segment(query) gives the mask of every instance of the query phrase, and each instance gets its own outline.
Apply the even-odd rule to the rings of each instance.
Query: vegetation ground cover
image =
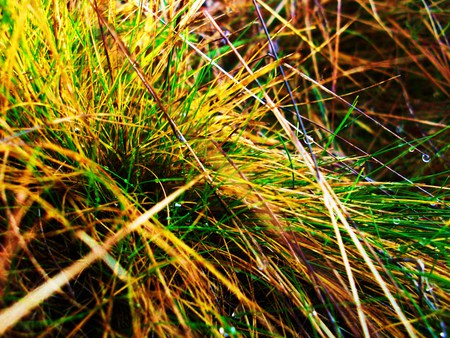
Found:
[[[0,183],[0,333],[9,336],[126,337],[171,336],[346,337],[373,336],[448,337],[450,316],[449,199],[449,137],[450,45],[447,37],[450,8],[446,1],[306,1],[282,0],[166,1],[0,0]]]

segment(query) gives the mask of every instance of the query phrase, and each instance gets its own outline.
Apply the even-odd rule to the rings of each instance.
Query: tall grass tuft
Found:
[[[8,336],[125,337],[176,336],[275,337],[404,337],[448,337],[450,316],[449,146],[448,114],[450,86],[448,24],[450,9],[442,2],[414,1],[224,1],[0,0],[0,237],[0,334]]]

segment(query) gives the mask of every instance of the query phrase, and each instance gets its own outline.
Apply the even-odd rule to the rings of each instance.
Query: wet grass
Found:
[[[300,336],[304,337],[415,336],[447,337],[450,305],[448,173],[449,45],[446,34],[449,10],[442,2],[342,2],[250,1],[142,3],[111,1],[2,1],[1,5],[0,46],[1,77],[0,258],[0,333],[12,336],[200,336]]]

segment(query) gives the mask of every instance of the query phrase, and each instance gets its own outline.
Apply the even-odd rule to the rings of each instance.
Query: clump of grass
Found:
[[[1,22],[1,178],[0,332],[10,335],[123,336],[446,336],[450,289],[449,254],[448,161],[447,157],[448,43],[443,25],[449,13],[443,6],[412,2],[392,2],[389,7],[376,1],[331,4],[257,1],[204,3],[200,1],[171,2],[163,7],[159,2],[71,1],[2,1]]]

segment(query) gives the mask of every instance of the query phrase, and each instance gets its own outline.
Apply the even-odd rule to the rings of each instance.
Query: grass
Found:
[[[1,0],[0,5],[0,105],[1,109],[0,224],[0,333],[9,336],[125,337],[168,336],[352,337],[367,336],[448,337],[450,301],[448,113],[450,83],[448,21],[450,10],[445,2],[409,1],[300,2],[294,1],[189,1],[147,2],[93,1]]]

